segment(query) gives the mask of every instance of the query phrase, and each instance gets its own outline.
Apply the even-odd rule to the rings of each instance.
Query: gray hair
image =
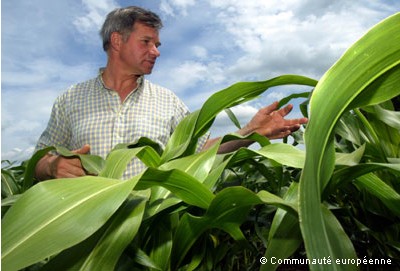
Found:
[[[124,40],[127,40],[129,36],[133,30],[133,27],[136,22],[142,23],[158,30],[162,28],[162,22],[158,15],[153,12],[139,7],[133,6],[128,7],[115,9],[108,14],[104,23],[100,31],[101,36],[103,41],[103,47],[104,51],[108,50],[110,46],[111,35],[113,32],[117,32],[123,35]]]

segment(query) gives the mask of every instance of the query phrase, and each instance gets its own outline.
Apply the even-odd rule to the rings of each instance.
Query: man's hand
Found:
[[[307,118],[289,119],[285,119],[285,116],[289,114],[294,107],[290,104],[278,110],[277,111],[278,102],[274,102],[274,103],[270,105],[259,110],[256,114],[246,126],[239,132],[243,135],[249,134],[255,132],[259,134],[267,137],[270,139],[276,139],[285,137],[289,135],[293,132],[299,129],[301,125],[307,123],[308,119]]]
[[[80,161],[78,158],[71,158],[55,155],[47,154],[37,163],[35,171],[36,179],[43,180],[59,178],[69,178],[78,177],[86,175],[85,170],[84,170]],[[73,151],[71,151],[77,154],[85,154],[89,153],[90,149],[90,145],[85,145],[81,148]]]
[[[285,116],[289,114],[293,108],[292,104],[277,110],[279,102],[274,102],[274,103],[259,110],[245,127],[236,132],[242,136],[246,136],[253,133],[257,133],[267,137],[270,139],[275,139],[284,138],[300,128],[302,124],[308,123],[308,118],[289,119],[285,119]],[[234,151],[242,147],[246,147],[254,143],[250,140],[234,140],[221,144],[218,151],[220,153],[226,153]],[[211,147],[219,138],[213,138],[215,139],[210,139],[204,144],[203,150]]]

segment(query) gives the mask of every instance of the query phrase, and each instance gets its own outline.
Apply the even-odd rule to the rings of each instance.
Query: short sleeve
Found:
[[[66,114],[65,110],[66,106],[66,93],[57,98],[53,105],[51,114],[46,128],[41,135],[38,141],[36,146],[35,151],[42,149],[49,146],[61,146],[69,148],[69,142],[71,137],[68,122],[68,118],[66,118]]]

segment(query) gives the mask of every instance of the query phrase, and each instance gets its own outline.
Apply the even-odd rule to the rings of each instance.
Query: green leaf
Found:
[[[353,100],[348,107],[349,109],[363,107],[369,105],[375,105],[379,104],[383,101],[386,101],[397,96],[398,95],[396,89],[398,89],[398,85],[400,74],[400,69],[396,65],[390,68],[378,77],[359,94],[356,99]],[[396,55],[393,55],[393,60],[396,60]],[[391,56],[387,56],[389,61]],[[378,89],[381,91],[376,91]]]
[[[153,186],[161,186],[169,190],[178,197],[185,202],[191,205],[197,206],[204,209],[208,208],[208,207],[214,196],[205,186],[196,179],[186,173],[176,169],[167,171],[160,170],[149,168],[144,173],[141,177],[139,182],[135,188],[139,190],[149,188]]]
[[[205,180],[209,173],[211,169],[213,164],[220,144],[217,141],[212,147],[207,150],[191,155],[176,159],[170,161],[163,164],[158,168],[161,170],[167,170],[178,169],[189,174],[201,182]]]
[[[53,180],[39,183],[24,193],[21,197],[10,209],[2,220],[2,267],[7,270],[17,270],[32,264],[57,253],[80,242],[92,234],[103,225],[122,203],[126,198],[139,179],[138,177],[125,182],[90,176],[80,178],[62,179]]]
[[[27,167],[25,172],[23,186],[23,191],[25,191],[31,187],[33,185],[34,181],[35,171],[36,165],[40,159],[46,155],[49,151],[55,150],[55,147],[47,147],[34,153],[30,159],[29,159]]]
[[[107,222],[103,227],[83,241],[77,244],[62,251],[55,256],[50,258],[50,260],[39,270],[44,271],[49,271],[58,270],[62,268],[62,270],[80,270],[86,259],[88,257],[103,233],[104,233],[104,229],[107,225]]]
[[[294,204],[286,201],[278,196],[275,195],[267,191],[263,190],[257,193],[257,194],[261,201],[267,204],[273,205],[285,210],[291,213],[292,215],[297,216],[298,214],[298,210],[297,205]]]
[[[275,257],[275,259],[285,259],[290,257],[298,248],[302,242],[301,234],[300,230],[298,217],[297,213],[294,214],[283,209],[278,209],[275,213],[269,233],[268,240],[266,247],[265,257],[268,259]],[[286,203],[291,205],[298,204],[298,190],[299,186],[297,182],[292,182],[288,190],[285,194],[283,198]],[[261,266],[260,270],[271,271],[276,270],[279,264],[268,261]]]
[[[246,218],[249,211],[253,205],[262,203],[259,197],[251,191],[241,187],[231,187],[223,190],[215,196],[206,213],[203,217],[196,217],[186,213],[182,218],[177,229],[173,243],[173,248],[171,260],[171,264],[172,270],[176,270],[190,248],[202,233],[208,229],[214,228],[218,228],[227,232],[236,240],[246,240],[241,232],[239,227]]]
[[[300,149],[288,144],[279,143],[275,143],[264,147],[260,149],[260,150],[256,152],[265,157],[273,160],[279,163],[279,164],[288,166],[296,168],[303,168],[305,160],[305,152]]]
[[[2,199],[1,202],[1,206],[3,207],[7,206],[11,206],[20,198],[22,194],[15,194],[17,195],[12,195]]]
[[[350,239],[333,213],[325,206],[321,205],[322,214],[326,228],[326,234],[329,239],[331,254],[341,260],[346,259],[358,259],[356,254],[352,243]],[[332,265],[335,268],[339,268],[348,271],[354,270],[358,270],[358,267],[355,265],[348,264],[344,266],[333,261],[332,256],[328,255],[325,259],[329,259],[332,260],[332,264],[328,266],[330,270]],[[327,265],[317,265],[322,270],[326,270]],[[312,239],[311,242],[315,242],[317,246],[320,240]]]
[[[338,227],[329,230],[324,217],[325,213],[321,205],[321,193],[328,183],[334,168],[334,150],[332,132],[338,120],[345,110],[351,109],[351,105],[365,104],[365,101],[356,102],[361,93],[369,90],[369,86],[375,85],[375,93],[390,92],[390,95],[374,95],[374,103],[400,94],[400,89],[393,86],[400,83],[400,77],[390,77],[391,84],[374,83],[388,78],[388,73],[395,72],[400,68],[400,37],[398,33],[398,26],[400,22],[400,14],[396,14],[379,23],[351,47],[346,52],[324,75],[318,83],[312,95],[310,102],[310,119],[305,133],[306,153],[306,160],[300,183],[300,224],[308,258],[319,259],[330,256],[333,262],[344,254],[352,258],[355,254],[353,248],[345,245],[345,238],[342,244],[331,239],[333,235],[342,236]],[[337,264],[330,265],[331,270],[344,270],[348,268]],[[311,270],[324,270],[324,266],[312,265]]]
[[[162,270],[144,251],[140,249],[137,249],[136,248],[134,258],[133,256],[134,261],[142,265],[143,266],[151,268],[157,270]]]
[[[148,146],[152,148],[160,155],[162,154],[163,150],[161,146],[156,142],[146,137],[140,137],[138,141],[132,144],[130,144],[129,143],[128,148],[136,148]],[[126,144],[121,144],[124,145]]]
[[[226,108],[225,110],[224,108],[225,113],[227,114],[230,119],[238,129],[241,129],[241,126],[239,121],[236,117],[235,115],[230,108]]]
[[[146,202],[150,195],[149,190],[145,191],[133,191],[128,198],[112,218],[111,224],[107,228],[102,237],[92,251],[81,268],[81,270],[102,270],[106,271],[110,270],[114,270],[117,262],[124,250],[126,248],[136,235],[141,224]]]
[[[178,125],[171,136],[169,140],[161,157],[161,163],[164,163],[168,161],[178,157],[186,151],[190,144],[190,140],[193,136],[196,121],[198,117],[199,111],[194,111],[183,119]]]
[[[383,170],[389,170],[396,174],[400,176],[400,163],[365,163],[359,164],[354,166],[341,168],[336,170],[332,176],[332,179],[328,186],[324,192],[323,199],[327,197],[330,192],[335,191],[341,186],[343,186],[347,184],[351,181],[359,177],[368,173]]]
[[[305,156],[305,152],[291,145],[286,144],[282,143],[274,143],[263,147],[259,150],[255,150],[243,148],[234,153],[231,161],[230,162],[231,164],[239,162],[255,156],[259,156],[274,160],[280,164],[296,168],[301,168],[304,166]]]
[[[301,93],[295,93],[288,96],[284,98],[279,101],[278,108],[280,108],[289,103],[292,99],[301,98],[308,98],[310,96],[310,92],[303,92]]]
[[[161,270],[169,270],[170,259],[172,247],[172,239],[173,234],[171,222],[173,218],[165,216],[161,216],[160,221],[151,226],[151,236],[150,240],[146,241],[146,247],[150,247],[149,255],[152,260],[156,265],[160,267]]]
[[[2,198],[12,196],[20,193],[20,188],[16,179],[14,175],[10,172],[2,169],[1,172],[1,190]]]
[[[359,177],[355,180],[355,184],[363,188],[370,193],[378,198],[396,215],[400,217],[400,194],[398,193],[391,187],[379,178],[379,177],[372,173],[369,173]]]
[[[136,157],[140,158],[147,166],[159,166],[160,158],[157,152],[152,148],[148,146],[140,147],[132,149],[126,147],[130,144],[118,144],[109,154],[106,159],[106,161],[102,171],[99,174],[99,176],[112,178],[116,179],[120,179],[123,175],[126,170],[129,163]]]
[[[66,157],[79,157],[80,160],[84,169],[90,174],[94,175],[98,175],[100,171],[101,171],[103,167],[105,162],[103,158],[99,156],[95,155],[85,154],[77,154],[63,147],[59,146],[60,147],[56,147],[56,150],[59,155]]]
[[[359,148],[354,151],[355,152],[349,153],[336,153],[336,159],[335,164],[338,165],[342,165],[353,166],[358,164],[363,156],[365,149],[365,144]]]
[[[381,121],[393,128],[399,130],[400,130],[400,112],[393,111],[389,110],[387,110],[378,105],[377,105],[373,107],[374,109],[375,116]]]
[[[165,188],[161,186],[160,186],[155,185],[151,187],[151,196],[147,207],[145,211],[144,218],[145,219],[149,218],[162,211],[170,207],[182,202],[182,201],[179,197],[175,196],[172,192]]]
[[[356,115],[349,112],[347,112],[343,114],[343,115],[338,121],[334,131],[335,133],[336,134],[358,146],[362,146],[362,130],[360,126],[360,122]]]
[[[297,207],[266,191],[260,191],[257,195],[253,192],[243,187],[230,187],[223,190],[217,194],[211,203],[205,215],[201,217],[197,217],[187,214],[182,217],[175,236],[172,259],[178,261],[171,264],[173,268],[181,262],[186,254],[199,236],[207,230],[213,228],[219,228],[230,234],[236,241],[246,241],[240,229],[240,225],[244,222],[250,209],[255,205],[264,203],[274,205],[288,210],[292,213],[297,214]]]

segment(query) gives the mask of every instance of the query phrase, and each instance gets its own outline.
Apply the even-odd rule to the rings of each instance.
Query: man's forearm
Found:
[[[235,151],[242,147],[247,147],[251,145],[251,144],[255,142],[253,140],[243,139],[237,139],[239,140],[234,140],[226,142],[221,144],[218,150],[218,153],[222,154],[223,153],[227,153]],[[220,137],[217,138],[209,139],[203,148],[203,150],[207,149],[214,145],[220,138]],[[245,127],[235,132],[238,134],[244,136],[248,135],[252,132],[247,128],[249,127]]]

